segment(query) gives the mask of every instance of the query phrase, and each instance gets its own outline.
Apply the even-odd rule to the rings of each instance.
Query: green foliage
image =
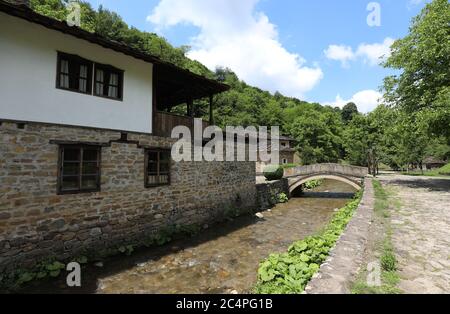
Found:
[[[299,153],[304,164],[308,164],[332,162],[338,162],[342,155],[342,135],[343,123],[340,115],[330,109],[322,108],[323,112],[318,113],[316,110],[305,110],[298,115],[289,127],[289,132],[297,141]]]
[[[273,181],[282,179],[284,175],[284,170],[282,167],[275,165],[270,165],[265,168],[264,173],[265,178],[269,181]]]
[[[359,274],[358,279],[352,286],[352,293],[357,294],[400,294],[402,291],[396,287],[400,280],[397,270],[397,260],[392,243],[391,236],[392,233],[390,225],[390,220],[383,216],[379,216],[374,223],[380,224],[380,229],[387,233],[381,246],[377,246],[376,251],[372,255],[380,256],[381,276],[381,286],[377,287],[369,286],[367,283],[367,268]],[[386,191],[378,181],[373,182],[375,193],[375,201],[376,211],[380,210],[385,211],[389,208],[389,203],[398,208],[402,206],[390,197],[390,191]]]
[[[335,214],[332,220],[321,234],[296,242],[288,249],[288,253],[280,254],[273,254],[266,260],[261,263],[258,272],[258,282],[254,290],[257,294],[298,294],[303,292],[307,284],[316,272],[320,269],[320,265],[325,261],[329,253],[352,217],[361,199],[360,192],[355,199]]]
[[[142,244],[147,247],[158,246],[162,246],[172,241],[177,238],[182,238],[191,237],[197,234],[201,231],[201,227],[196,224],[188,225],[184,226],[178,225],[173,225],[165,227],[161,229],[155,234],[143,240]],[[126,253],[127,251],[122,249],[122,253]],[[130,254],[133,252],[131,250]]]
[[[386,218],[390,216],[388,209],[389,205],[388,197],[380,182],[378,181],[373,181],[373,185],[375,194],[375,199],[374,210],[377,215]]]
[[[299,164],[283,164],[280,166],[284,169],[288,169],[293,168],[300,166]]]
[[[386,250],[381,257],[381,263],[382,269],[389,272],[396,271],[397,267],[397,260],[392,250]]]
[[[289,201],[289,197],[284,193],[280,193],[279,195],[278,193],[277,199],[278,203],[287,203]]]
[[[13,272],[6,274],[2,274],[0,277],[0,288],[12,289],[16,289],[23,285],[36,280],[41,280],[47,278],[54,278],[58,277],[65,268],[65,264],[55,260],[49,259],[49,260],[40,262],[39,264],[32,269],[25,270],[23,269],[19,269]]]
[[[440,175],[450,175],[450,163],[446,165],[439,169],[439,171],[438,171]]]
[[[381,287],[374,287],[367,285],[366,281],[368,280],[364,277],[354,283],[351,290],[352,294],[366,295],[373,294],[386,294],[391,295],[396,294],[400,294],[403,292],[396,287],[400,281],[400,277],[396,271],[390,272],[382,271],[381,278],[382,276],[382,283]]]
[[[304,188],[307,190],[312,190],[322,185],[323,184],[323,180],[311,180],[304,184]]]
[[[77,262],[82,265],[87,264],[88,262],[88,257],[84,256],[80,256],[80,257],[76,259],[76,263]]]
[[[380,259],[382,270],[385,272],[391,273],[395,273],[397,270],[397,264],[398,264],[397,260],[392,243],[391,238],[391,230],[389,229],[383,244],[382,254]]]
[[[384,83],[385,93],[384,98],[391,104],[400,108],[409,114],[422,115],[428,122],[430,133],[445,136],[450,140],[450,81],[450,29],[449,25],[450,17],[450,3],[446,0],[432,0],[412,22],[409,33],[406,37],[398,40],[392,45],[391,54],[384,65],[389,68],[399,70],[400,74],[387,77]]]
[[[134,251],[134,246],[132,245],[128,245],[126,246],[122,246],[117,249],[119,253],[124,254],[128,256],[130,256]]]
[[[356,104],[352,102],[351,102],[344,106],[344,107],[342,110],[342,118],[343,120],[346,124],[352,120],[354,116],[358,115],[359,114],[358,109]]]

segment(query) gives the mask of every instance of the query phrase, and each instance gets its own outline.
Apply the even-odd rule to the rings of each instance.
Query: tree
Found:
[[[329,162],[338,162],[341,151],[341,135],[338,131],[342,128],[339,125],[340,117],[338,117],[331,112],[322,112],[322,113],[312,110],[308,110],[295,119],[291,127],[290,132],[298,142],[298,150],[304,164],[309,164]]]
[[[359,114],[358,109],[356,104],[352,102],[351,102],[344,106],[344,107],[342,110],[342,118],[345,124],[346,124],[352,120],[355,115]]]
[[[343,144],[345,152],[345,158],[350,164],[364,167],[368,166],[368,158],[367,160],[369,146],[368,139],[369,135],[368,124],[368,117],[361,115],[359,115],[354,117],[349,123],[346,128],[343,135]]]
[[[396,110],[380,105],[374,111],[367,115],[357,115],[351,120],[344,131],[343,144],[345,151],[346,160],[354,165],[367,166],[371,174],[377,175],[380,161],[392,165],[390,157],[394,152],[388,136],[390,128],[394,125],[397,115]]]
[[[63,20],[67,17],[67,13],[68,13],[66,9],[67,1],[55,0],[30,0],[30,5],[33,10],[43,15],[59,20]]]
[[[391,55],[384,64],[385,67],[400,70],[401,74],[387,77],[384,82],[385,93],[384,97],[392,106],[397,106],[409,114],[419,114],[423,116],[419,119],[427,118],[429,126],[428,131],[432,134],[446,136],[449,140],[450,136],[449,126],[450,122],[450,30],[449,24],[450,18],[450,3],[446,0],[432,0],[413,21],[408,35],[404,38],[396,41],[391,48]]]

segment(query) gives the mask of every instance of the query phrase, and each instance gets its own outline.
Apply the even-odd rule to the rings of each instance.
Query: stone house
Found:
[[[431,156],[424,159],[423,163],[426,169],[428,170],[437,169],[441,168],[447,164],[447,162]]]
[[[170,152],[175,140],[170,137],[172,128],[181,125],[193,129],[195,99],[210,99],[210,121],[203,121],[203,128],[213,122],[213,95],[229,90],[228,86],[195,74],[142,52],[33,12],[25,5],[14,5],[0,0],[0,273],[7,273],[15,269],[32,267],[40,261],[51,258],[66,262],[78,256],[126,245],[140,245],[144,239],[155,236],[161,229],[176,226],[202,226],[222,219],[230,211],[254,209],[256,205],[255,162],[173,162]],[[172,115],[169,109],[179,104],[187,104],[186,116]]]
[[[298,153],[295,148],[295,139],[287,136],[279,136],[279,160],[281,165],[292,164],[300,164],[301,161]],[[269,163],[262,161],[260,158],[256,164],[256,170],[257,174],[262,175],[265,169]],[[268,146],[268,150],[271,154],[274,151]]]

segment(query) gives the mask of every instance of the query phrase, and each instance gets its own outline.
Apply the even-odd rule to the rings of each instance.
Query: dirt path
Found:
[[[437,293],[443,293],[450,294],[450,180],[448,179],[402,176],[398,175],[386,175],[379,178],[383,185],[395,191],[393,198],[400,206],[392,213],[391,220],[393,233],[392,240],[399,262],[399,273],[401,280],[398,286],[404,293],[424,294]]]

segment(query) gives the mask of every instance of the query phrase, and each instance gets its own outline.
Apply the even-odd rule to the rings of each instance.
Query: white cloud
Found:
[[[331,60],[340,61],[344,67],[348,66],[348,61],[349,61],[355,58],[355,54],[354,54],[352,49],[350,46],[338,45],[330,45],[324,52],[327,58]]]
[[[327,58],[331,60],[340,61],[344,67],[348,66],[348,62],[355,59],[360,58],[366,63],[372,66],[378,65],[384,60],[389,57],[391,52],[390,49],[395,40],[387,36],[382,43],[377,43],[369,44],[363,43],[359,45],[356,51],[353,51],[352,47],[343,45],[331,45],[324,51]]]
[[[191,44],[193,48],[188,56],[201,62],[213,70],[218,66],[229,67],[248,83],[273,92],[278,91],[290,96],[301,97],[316,86],[323,77],[323,72],[317,65],[307,66],[305,60],[297,54],[288,52],[278,40],[278,32],[275,25],[271,23],[266,15],[261,12],[255,12],[255,7],[259,0],[161,0],[147,20],[156,25],[159,30],[180,24],[190,24],[199,28],[199,34],[193,38]]]
[[[376,65],[380,64],[384,60],[385,60],[390,56],[391,52],[390,48],[392,44],[393,44],[395,40],[389,37],[388,37],[381,43],[368,44],[362,43],[364,44],[359,45],[356,55],[363,57],[365,61],[372,65]]]
[[[322,105],[342,108],[350,102],[354,102],[358,106],[358,110],[363,113],[368,113],[374,110],[382,101],[382,95],[380,92],[373,90],[364,90],[356,93],[350,99],[346,100],[342,98],[339,94],[336,97],[335,101],[322,103],[324,104]]]

